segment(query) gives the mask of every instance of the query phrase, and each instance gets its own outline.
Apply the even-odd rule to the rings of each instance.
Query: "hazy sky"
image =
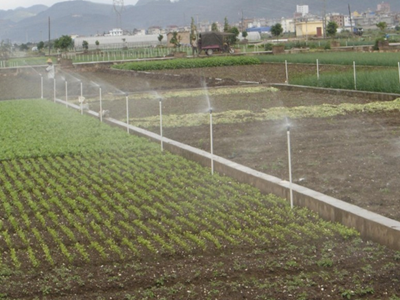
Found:
[[[0,10],[3,10],[14,9],[18,7],[29,7],[38,4],[42,4],[50,7],[51,6],[56,3],[61,2],[68,1],[68,0],[0,0]],[[103,3],[108,4],[113,4],[113,0],[91,0],[91,2]],[[127,5],[134,5],[139,0],[124,0],[124,4]],[[70,0],[69,1],[73,1],[74,0]]]

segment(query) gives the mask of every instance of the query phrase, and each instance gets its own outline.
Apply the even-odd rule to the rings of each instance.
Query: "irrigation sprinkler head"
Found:
[[[213,110],[211,107],[209,110],[210,115],[211,113],[212,115]]]
[[[290,124],[287,124],[287,131],[290,132]]]
[[[161,103],[162,102],[162,98],[159,98],[159,102]]]

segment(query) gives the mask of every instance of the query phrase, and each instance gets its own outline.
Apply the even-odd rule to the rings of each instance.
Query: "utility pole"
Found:
[[[51,38],[51,27],[50,16],[48,19],[48,42],[49,50],[49,54],[50,56],[51,46],[50,42]]]
[[[326,0],[324,0],[323,18],[323,34],[325,40],[326,37]]]
[[[353,34],[353,26],[351,14],[350,4],[348,4],[349,16],[351,30],[351,34]]]
[[[242,17],[241,20],[241,26],[242,24],[241,28],[241,32],[243,32],[245,30],[244,25],[243,10],[241,10]]]

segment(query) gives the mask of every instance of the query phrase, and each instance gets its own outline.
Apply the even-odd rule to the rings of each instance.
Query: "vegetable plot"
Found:
[[[396,288],[389,283],[381,285],[380,274],[398,273],[398,262],[393,252],[373,244],[364,244],[354,230],[324,221],[306,209],[291,209],[286,202],[272,195],[263,195],[255,188],[234,182],[229,178],[217,175],[211,176],[208,170],[178,156],[160,152],[157,146],[99,123],[95,120],[63,107],[42,101],[0,102],[0,110],[5,116],[19,111],[24,117],[14,119],[17,130],[11,134],[1,131],[1,137],[11,150],[18,147],[20,152],[11,157],[4,154],[0,164],[0,295],[11,298],[48,296],[52,299],[86,294],[89,298],[106,295],[114,298],[139,297],[137,298],[174,296],[180,299],[208,297],[216,294],[239,298],[246,289],[239,285],[244,283],[252,289],[247,293],[253,298],[265,294],[267,286],[269,295],[281,298],[289,295],[321,295],[320,283],[330,287],[329,294],[335,297],[351,291],[356,295],[369,295],[375,292],[394,293]],[[83,130],[72,138],[68,135],[63,143],[62,133],[69,133],[72,127]],[[346,275],[344,271],[353,263],[366,267],[350,269]],[[353,254],[360,253],[360,257],[369,258],[365,263]],[[14,135],[19,132],[23,138],[21,143]],[[41,143],[25,144],[37,138]],[[42,153],[41,145],[49,145]]]

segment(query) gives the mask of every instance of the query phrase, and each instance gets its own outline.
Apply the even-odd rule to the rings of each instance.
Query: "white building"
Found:
[[[282,17],[281,21],[280,19],[280,23],[282,26],[283,32],[288,33],[294,33],[295,31],[295,23],[294,19],[290,18],[284,18]]]
[[[80,36],[75,38],[74,42],[75,47],[78,51],[83,49],[82,45],[85,40],[88,44],[89,50],[104,49],[121,49],[125,47],[129,48],[155,46],[162,44],[166,44],[167,37],[164,33],[164,37],[161,43],[159,42],[158,37],[160,35],[139,35],[131,36],[133,35],[113,36],[102,36],[88,37]],[[99,42],[99,46],[95,45],[97,40]]]
[[[119,28],[115,28],[111,30],[110,30],[108,34],[105,35],[107,36],[122,36],[123,34],[123,30]]]
[[[309,6],[307,5],[297,5],[296,8],[296,13],[301,13],[301,14],[303,17],[309,13]]]

